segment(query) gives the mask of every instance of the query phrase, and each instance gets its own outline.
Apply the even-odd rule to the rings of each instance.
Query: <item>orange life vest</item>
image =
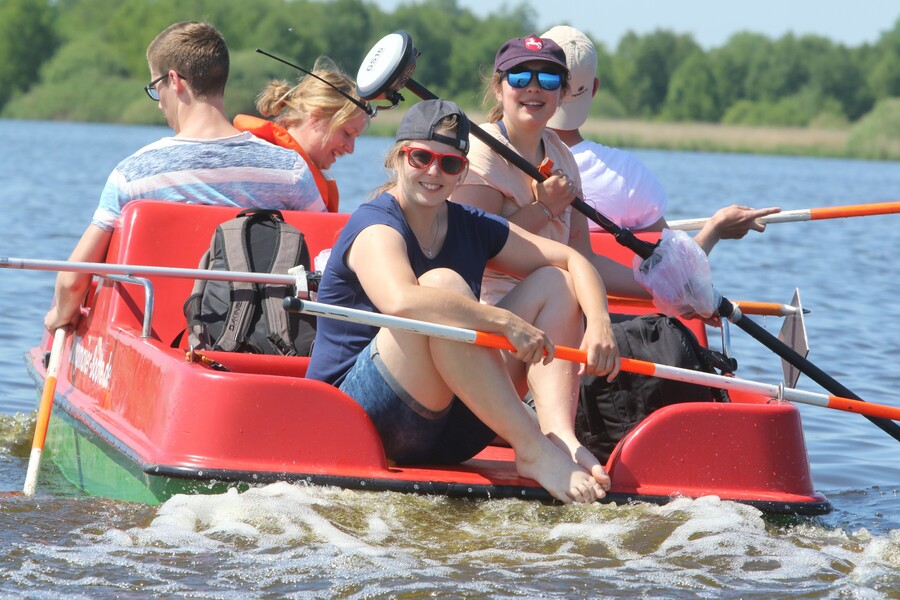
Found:
[[[326,178],[325,174],[311,161],[308,155],[300,145],[285,128],[271,121],[250,115],[238,114],[233,121],[233,126],[242,131],[247,131],[260,138],[281,147],[294,150],[304,159],[309,167],[321,196],[329,212],[338,212],[339,200],[338,188],[334,180]]]

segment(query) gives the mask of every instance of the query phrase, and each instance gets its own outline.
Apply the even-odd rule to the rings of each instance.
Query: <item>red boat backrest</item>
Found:
[[[114,232],[107,258],[110,263],[187,268],[196,268],[201,256],[208,249],[215,226],[236,216],[240,209],[142,200],[128,203],[124,208],[119,226]],[[167,345],[185,328],[183,305],[191,290],[194,280],[166,277],[152,277],[154,292],[154,311],[152,323],[152,335]],[[303,232],[313,260],[322,249],[330,249],[350,215],[343,213],[319,213],[283,211],[285,219]],[[144,289],[137,285],[116,285],[118,293],[111,296],[109,311],[110,325],[140,330],[144,314]],[[590,235],[594,250],[623,264],[630,265],[634,253],[620,245],[608,233],[594,232]],[[705,327],[701,321],[686,322],[702,342],[706,342]],[[638,314],[643,311],[612,305],[611,310],[625,314]],[[638,237],[655,241],[660,234],[651,232]]]
[[[187,268],[197,268],[201,256],[209,247],[211,239],[217,225],[236,216],[240,209],[236,208],[149,201],[136,201],[127,204],[122,214],[120,226],[115,230],[106,261],[112,263]],[[154,303],[152,325],[152,335],[167,345],[185,328],[183,304],[191,292],[193,280],[167,277],[150,277],[154,290]],[[313,260],[322,249],[330,248],[350,215],[338,213],[314,213],[282,210],[285,220],[303,232]],[[110,325],[140,329],[144,314],[144,292],[140,285],[117,285],[119,294],[114,294],[110,308]]]
[[[607,257],[629,267],[632,265],[632,260],[635,255],[633,251],[619,244],[612,235],[601,231],[592,231],[590,235],[591,243],[593,249],[597,253]],[[637,238],[655,243],[660,237],[660,232],[637,233]]]

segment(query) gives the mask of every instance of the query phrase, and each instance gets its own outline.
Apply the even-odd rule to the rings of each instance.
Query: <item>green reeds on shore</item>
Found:
[[[583,136],[608,146],[631,148],[651,148],[672,150],[853,158],[885,160],[900,160],[900,99],[884,100],[868,115],[856,124],[840,128],[810,127],[768,127],[701,123],[669,122],[590,118],[581,129]],[[366,134],[380,136],[393,136],[404,110],[381,111],[372,122]],[[483,115],[469,110],[469,117],[476,123],[483,122]]]
[[[581,130],[585,137],[613,147],[653,148],[673,150],[692,151],[841,157],[846,156],[845,148],[848,130],[780,127],[759,127],[701,123],[652,122],[627,120],[591,120]]]

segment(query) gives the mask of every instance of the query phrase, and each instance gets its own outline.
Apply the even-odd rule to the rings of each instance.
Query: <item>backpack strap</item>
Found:
[[[726,375],[733,375],[738,366],[736,358],[731,357],[727,357],[720,352],[706,348],[702,346],[697,346],[698,354],[702,362],[710,369],[715,369]]]
[[[284,222],[283,214],[278,209],[268,209],[253,207],[251,208],[246,208],[240,211],[236,216],[236,218],[248,217],[260,219],[261,218],[265,218],[274,221],[279,221]]]
[[[249,282],[229,281],[231,300],[226,318],[224,331],[215,344],[214,349],[226,351],[237,351],[243,343],[250,325],[254,310],[254,301],[257,295],[255,285]],[[214,244],[219,244],[223,251],[226,270],[246,272],[250,271],[248,252],[245,246],[246,232],[250,219],[232,219],[219,225],[216,230]],[[239,216],[245,216],[243,211]]]
[[[201,319],[202,307],[202,299],[207,280],[197,279],[194,283],[191,294],[183,305],[183,311],[187,321],[188,342],[191,348],[204,349],[212,349],[212,344],[206,323]],[[202,256],[197,267],[200,270],[208,270],[211,259],[211,251],[207,250]],[[172,343],[172,347],[177,347],[180,343],[184,329]],[[216,239],[214,233],[212,241]]]
[[[692,331],[679,319],[671,318],[671,323],[684,332],[684,336],[694,353],[701,370],[709,373],[718,374],[717,369],[724,375],[733,375],[737,367],[737,361],[726,357],[721,353],[702,346]],[[710,391],[715,400],[719,402],[730,402],[730,397],[725,389],[710,387]]]
[[[303,234],[294,227],[284,222],[283,216],[278,210],[247,209],[240,212],[238,216],[247,218],[222,224],[223,235],[233,236],[239,232],[239,239],[226,239],[224,247],[227,269],[232,270],[265,272],[283,274],[296,265],[303,243]],[[265,321],[268,338],[282,355],[291,356],[296,354],[283,301],[289,290],[287,285],[233,282],[232,302],[226,320],[226,328],[217,345],[223,350],[234,351],[245,343],[254,311],[254,304],[259,297]],[[249,251],[249,226],[261,220],[270,220],[274,225],[275,247],[269,265],[251,265]]]
[[[268,329],[268,339],[286,356],[296,355],[283,300],[289,291],[288,286],[280,284],[268,284],[261,286],[262,306]],[[276,226],[276,246],[271,264],[269,268],[270,273],[283,274],[296,265],[304,241],[303,234],[295,227],[273,218]]]

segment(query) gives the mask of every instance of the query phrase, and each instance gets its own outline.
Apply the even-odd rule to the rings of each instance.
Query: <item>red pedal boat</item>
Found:
[[[67,341],[58,376],[46,452],[68,480],[90,495],[157,504],[177,493],[215,493],[231,487],[285,481],[354,488],[481,498],[552,499],[539,485],[516,475],[512,449],[493,445],[460,466],[393,466],[387,462],[377,433],[362,408],[336,388],[304,377],[309,359],[206,351],[203,355],[229,369],[216,370],[203,361],[190,360],[183,341],[179,349],[171,345],[185,325],[181,306],[191,291],[192,280],[169,277],[129,278],[100,276],[86,301],[89,312]],[[799,413],[792,404],[732,391],[732,403],[688,403],[665,407],[649,416],[620,442],[606,465],[613,485],[605,501],[662,503],[678,496],[698,497],[709,495],[749,504],[769,513],[816,515],[831,511],[829,500],[813,489]],[[108,263],[195,268],[217,224],[236,216],[236,209],[143,201],[127,204],[107,255]],[[331,246],[349,215],[284,212],[286,220],[304,231],[312,256]],[[46,334],[41,344],[30,351],[30,370],[40,387],[46,378],[45,359],[53,338]],[[629,255],[604,234],[594,234],[594,246],[625,261]],[[690,326],[704,342],[706,337],[702,322]],[[612,305],[612,311],[635,314],[637,308]]]

